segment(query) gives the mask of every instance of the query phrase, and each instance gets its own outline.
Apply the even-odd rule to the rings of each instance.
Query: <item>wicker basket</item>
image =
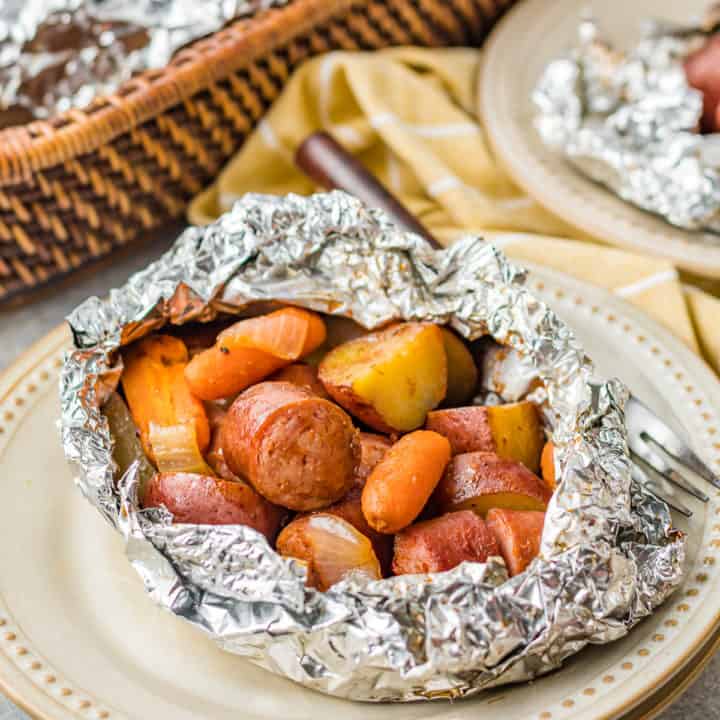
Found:
[[[182,214],[189,198],[208,185],[280,92],[292,69],[308,57],[334,49],[373,49],[393,45],[477,45],[512,0],[292,0],[287,5],[239,21],[179,52],[167,67],[143,73],[122,86],[114,95],[97,99],[85,110],[71,110],[56,118],[0,131],[0,303],[100,258]]]

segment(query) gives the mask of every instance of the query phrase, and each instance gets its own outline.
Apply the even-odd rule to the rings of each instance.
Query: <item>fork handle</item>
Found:
[[[320,186],[326,189],[339,189],[350,193],[371,207],[381,208],[400,227],[421,236],[436,248],[442,247],[428,230],[389,192],[385,186],[351,155],[328,132],[318,131],[308,136],[297,149],[295,156],[295,162],[300,169]]]

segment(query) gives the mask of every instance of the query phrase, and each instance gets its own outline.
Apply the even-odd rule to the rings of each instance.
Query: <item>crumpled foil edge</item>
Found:
[[[61,376],[62,439],[67,457],[81,468],[77,483],[87,499],[125,536],[127,555],[155,602],[206,631],[222,648],[313,689],[354,700],[399,701],[468,696],[491,686],[533,678],[551,670],[587,644],[615,641],[661,603],[683,579],[684,536],[674,531],[667,506],[632,482],[622,411],[628,391],[615,379],[594,390],[590,383],[592,367],[571,330],[523,286],[525,274],[508,262],[498,250],[475,237],[465,237],[446,250],[434,251],[418,236],[400,231],[379,211],[366,208],[348,194],[335,192],[308,197],[247,195],[212,226],[186,229],[169,252],[104,299],[89,298],[68,317],[76,347],[67,353]],[[174,524],[165,508],[140,510],[137,500],[137,468],[131,467],[115,487],[110,431],[99,407],[117,378],[117,347],[165,324],[212,318],[219,311],[240,310],[268,298],[352,318],[370,329],[398,319],[446,322],[471,340],[486,334],[513,348],[547,385],[545,413],[552,426],[560,465],[560,485],[548,508],[541,553],[526,572],[509,580],[502,560],[464,564],[446,573],[372,581],[352,576],[323,593],[304,586],[305,571],[296,561],[278,556],[261,535],[247,527]]]

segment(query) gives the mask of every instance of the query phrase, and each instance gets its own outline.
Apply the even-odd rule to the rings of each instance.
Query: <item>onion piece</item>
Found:
[[[323,591],[346,577],[351,573],[359,573],[373,580],[382,578],[381,568],[370,540],[346,521],[336,516],[326,513],[319,513],[311,515],[298,517],[283,529],[277,541],[277,549],[280,554],[304,561],[308,564],[308,584]]]
[[[195,427],[192,423],[184,423],[168,426],[162,426],[151,422],[149,426],[149,441],[157,468],[161,472],[184,472],[215,476],[214,471],[206,463],[199,449]]]

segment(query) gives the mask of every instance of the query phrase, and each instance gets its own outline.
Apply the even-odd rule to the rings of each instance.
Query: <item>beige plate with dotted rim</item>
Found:
[[[35,716],[57,720],[106,717],[169,720],[208,718],[310,720],[341,717],[345,720],[471,719],[502,716],[504,720],[595,720],[622,717],[667,682],[683,683],[680,671],[711,636],[720,615],[720,506],[720,493],[714,492],[710,507],[699,507],[690,532],[690,567],[687,584],[664,607],[620,642],[584,650],[557,673],[534,683],[499,689],[465,702],[371,706],[328,698],[271,675],[215,647],[201,632],[154,606],[144,593],[142,584],[124,558],[122,541],[73,487],[57,438],[57,373],[67,332],[59,328],[29,351],[0,379],[0,462],[4,502],[0,504],[0,527],[4,528],[0,556],[0,687]],[[674,416],[695,440],[696,450],[714,462],[720,454],[720,386],[705,365],[670,335],[625,302],[564,276],[537,270],[529,286],[548,301],[574,327],[603,374],[618,373],[661,414]]]
[[[608,190],[583,176],[560,156],[543,145],[533,126],[534,109],[529,96],[547,63],[563,54],[574,44],[580,13],[587,8],[597,17],[605,34],[619,47],[629,48],[638,40],[641,20],[652,17],[665,18],[687,22],[694,16],[700,16],[708,0],[586,0],[525,0],[516,5],[493,31],[486,45],[478,92],[480,107],[490,140],[499,159],[522,188],[551,211],[589,234],[621,247],[665,257],[681,268],[704,276],[720,277],[720,238],[681,230],[619,199]]]

